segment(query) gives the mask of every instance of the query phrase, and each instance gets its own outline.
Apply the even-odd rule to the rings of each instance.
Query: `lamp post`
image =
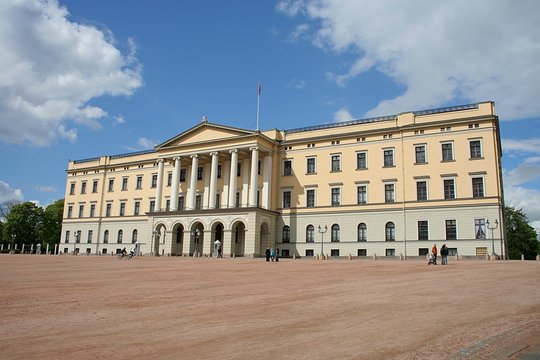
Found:
[[[198,250],[198,245],[201,233],[201,232],[198,225],[193,232],[194,240],[194,257]]]
[[[79,230],[75,233],[75,237],[74,248],[73,255],[76,255],[76,247],[77,243],[81,242],[80,241],[81,231]]]
[[[321,257],[323,257],[323,250],[324,238],[324,234],[327,232],[328,228],[326,224],[324,227],[325,228],[321,228],[320,224],[318,227],[318,232],[321,233]]]
[[[488,229],[491,230],[492,240],[492,256],[496,256],[496,254],[494,250],[494,230],[498,228],[498,220],[496,219],[493,226],[490,226],[490,224],[489,220],[486,220],[486,224]]]

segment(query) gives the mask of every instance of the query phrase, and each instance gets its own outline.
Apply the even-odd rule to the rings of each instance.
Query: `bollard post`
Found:
[[[352,254],[349,253],[349,260],[352,260]]]
[[[525,258],[524,254],[521,254],[521,260],[524,261],[525,259]]]
[[[537,255],[536,257],[536,261],[540,261],[540,255]]]
[[[375,253],[373,256],[373,260],[377,260],[377,256]]]
[[[294,253],[293,256],[293,260],[297,259],[296,258],[296,253]]]

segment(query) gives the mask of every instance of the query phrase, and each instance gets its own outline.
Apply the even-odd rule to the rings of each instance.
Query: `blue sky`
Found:
[[[1,0],[0,5],[0,105],[0,201],[13,200],[36,201],[43,207],[64,196],[67,160],[145,150],[197,124],[203,115],[211,122],[252,129],[256,126],[257,82],[262,82],[260,127],[284,129],[482,101],[494,100],[501,123],[506,204],[524,209],[534,227],[540,229],[540,25],[540,1],[489,0],[438,2],[421,0],[397,1],[326,0],[226,1],[75,1]]]

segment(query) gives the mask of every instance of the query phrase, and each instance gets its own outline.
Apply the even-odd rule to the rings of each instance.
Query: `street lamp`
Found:
[[[75,237],[74,248],[73,255],[76,255],[76,247],[77,243],[81,242],[80,241],[81,231],[79,230],[75,233]]]
[[[496,254],[494,250],[494,230],[498,228],[498,220],[496,219],[494,223],[494,226],[490,227],[490,224],[489,220],[486,220],[486,224],[488,229],[491,230],[492,238],[492,256],[496,256]]]
[[[325,228],[321,228],[320,224],[318,227],[318,232],[321,233],[321,257],[323,256],[323,252],[324,234],[327,232],[328,228],[326,224],[324,227]]]
[[[198,251],[198,245],[201,233],[201,232],[198,225],[193,232],[194,240],[194,256]]]

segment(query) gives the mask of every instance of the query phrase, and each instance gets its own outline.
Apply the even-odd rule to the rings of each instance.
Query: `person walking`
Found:
[[[277,263],[279,260],[279,248],[276,247],[275,260]]]
[[[274,261],[275,257],[275,251],[273,247],[270,251],[270,257],[272,262]]]
[[[270,260],[271,253],[269,248],[266,248],[266,253],[265,251],[266,258],[266,262],[269,262]]]
[[[433,262],[435,266],[437,264],[436,260],[437,262],[437,249],[436,244],[434,244],[431,251],[433,256]]]
[[[445,244],[443,244],[440,250],[441,258],[442,258],[441,263],[443,265],[447,265],[448,263],[447,256],[448,258],[448,249]]]

